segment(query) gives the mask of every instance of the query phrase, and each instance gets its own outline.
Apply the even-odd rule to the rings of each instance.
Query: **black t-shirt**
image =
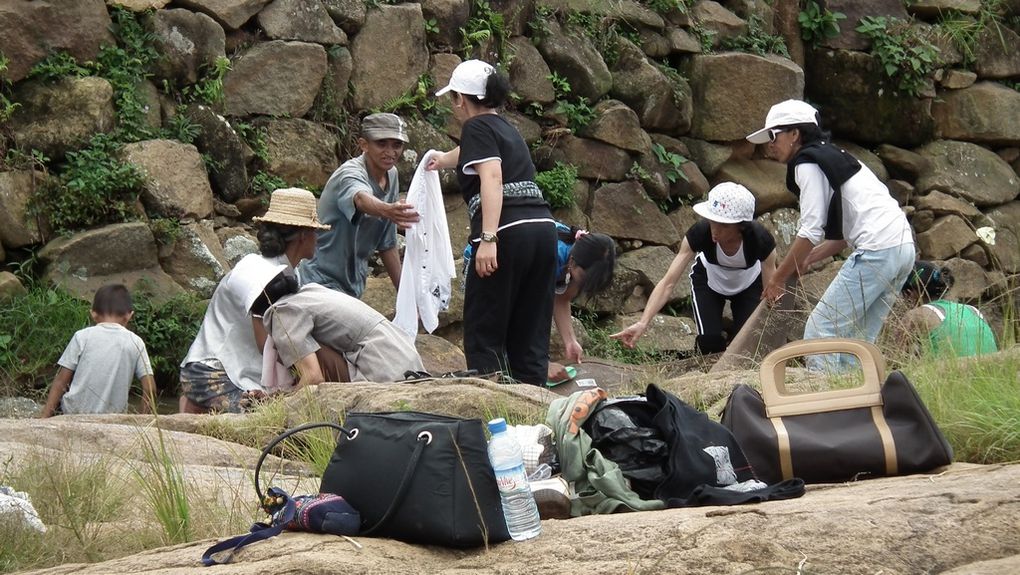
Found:
[[[756,261],[765,261],[776,247],[774,236],[758,221],[746,222],[741,232],[745,259],[744,269],[752,267]],[[710,221],[702,219],[689,228],[685,236],[693,251],[703,253],[706,260],[711,264],[718,265],[716,245],[711,238]]]
[[[471,199],[480,193],[480,180],[472,165],[489,160],[500,160],[503,184],[534,181],[535,169],[528,146],[517,130],[502,117],[495,114],[482,114],[469,119],[462,127],[457,175],[464,201],[470,203]],[[543,198],[519,197],[504,197],[500,225],[523,218],[543,216],[548,217],[548,205]],[[481,209],[472,220],[472,234],[477,235],[481,219]]]

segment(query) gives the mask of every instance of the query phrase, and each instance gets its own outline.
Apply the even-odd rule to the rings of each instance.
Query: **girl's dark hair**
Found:
[[[502,107],[506,102],[511,90],[511,86],[507,77],[498,71],[495,71],[488,76],[486,84],[486,93],[485,97],[469,96],[482,106],[492,109]]]
[[[795,129],[799,130],[801,139],[801,145],[805,145],[825,141],[831,141],[831,132],[822,129],[819,125],[811,123],[802,123],[783,127],[786,129]]]
[[[610,286],[615,272],[616,245],[610,236],[602,233],[588,233],[582,235],[573,242],[570,255],[576,265],[584,270],[584,280],[579,292],[590,296],[602,292]]]
[[[268,222],[262,222],[259,227],[257,234],[260,252],[264,257],[271,258],[277,257],[284,254],[288,243],[295,239],[300,233],[308,229],[303,227],[286,225]]]
[[[902,292],[915,290],[927,301],[941,299],[954,283],[954,279],[949,269],[945,267],[938,267],[927,261],[917,261],[902,288]]]
[[[296,277],[280,272],[264,287],[261,293],[251,306],[249,311],[255,316],[262,316],[270,306],[286,295],[292,294],[297,292],[299,287]]]
[[[123,284],[112,284],[100,287],[95,293],[91,310],[99,315],[110,316],[126,316],[133,311],[133,306],[132,299],[128,290]]]

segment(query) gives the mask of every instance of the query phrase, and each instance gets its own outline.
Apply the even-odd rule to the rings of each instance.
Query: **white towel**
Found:
[[[280,362],[278,353],[273,338],[268,335],[263,349],[262,362],[262,376],[261,383],[263,388],[267,394],[279,392],[286,392],[292,390],[294,386],[294,378],[288,369]]]
[[[430,150],[423,155],[412,179],[407,196],[407,202],[414,206],[420,217],[419,221],[405,231],[406,246],[396,301],[396,312],[393,322],[413,340],[417,334],[419,315],[425,331],[432,333],[438,326],[438,314],[448,308],[451,295],[451,283],[456,274],[446,215],[438,173],[424,169],[436,150]]]

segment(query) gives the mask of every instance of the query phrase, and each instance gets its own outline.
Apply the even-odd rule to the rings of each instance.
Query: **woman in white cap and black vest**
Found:
[[[668,301],[681,275],[690,269],[694,314],[698,331],[696,347],[703,354],[721,352],[739,331],[760,302],[764,285],[770,281],[776,269],[775,241],[770,232],[754,219],[755,197],[746,187],[725,181],[710,190],[707,201],[696,204],[693,209],[704,218],[689,228],[681,244],[681,248],[664,276],[656,285],[638,322],[611,336],[630,348],[644,334],[653,318]],[[722,318],[724,305],[729,300],[733,321],[728,339],[724,334]]]
[[[262,217],[252,218],[259,224],[258,237],[261,254],[250,254],[241,259],[227,275],[222,278],[209,303],[200,330],[181,365],[181,411],[195,413],[211,411],[242,412],[244,395],[261,396],[262,349],[266,336],[261,319],[250,317],[248,309],[262,289],[260,282],[265,270],[281,267],[293,276],[295,264],[315,253],[317,231],[330,228],[318,222],[316,197],[306,189],[290,188],[272,192],[269,208]]]
[[[497,113],[511,91],[508,80],[488,64],[479,60],[467,60],[456,67],[448,85],[437,92],[437,97],[451,92],[455,114],[463,121],[460,145],[449,152],[435,155],[429,165],[429,169],[456,168],[462,195],[468,206],[474,272],[467,274],[464,309],[464,349],[468,368],[484,372],[503,371],[518,381],[543,386],[547,379],[548,351],[555,285],[557,232],[548,205],[534,180],[535,170],[528,146],[516,129]]]
[[[799,198],[800,220],[796,238],[771,281],[766,284],[763,298],[774,302],[784,295],[786,281],[793,274],[800,274],[813,263],[837,254],[848,246],[853,250],[807,320],[803,339],[831,337],[856,338],[874,342],[914,262],[915,254],[912,231],[904,214],[885,186],[871,170],[846,151],[831,143],[830,135],[820,129],[818,111],[801,100],[787,100],[774,105],[769,111],[763,128],[747,136],[749,142],[767,145],[766,156],[787,164],[786,186]],[[807,368],[817,370],[844,371],[853,365],[851,356],[831,354],[806,357]]]

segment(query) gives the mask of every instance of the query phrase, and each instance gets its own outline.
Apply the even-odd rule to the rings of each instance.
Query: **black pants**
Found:
[[[728,296],[717,293],[708,286],[707,276],[692,273],[693,310],[699,334],[696,339],[696,345],[701,354],[716,353],[726,350],[729,339],[736,335],[759,304],[763,288],[761,275],[747,289],[732,296]],[[723,309],[726,301],[729,301],[733,320],[732,330],[727,339],[723,334]]]
[[[473,243],[472,260],[466,279],[464,310],[464,349],[468,368],[484,373],[501,371],[524,383],[544,385],[547,377],[549,341],[553,307],[556,266],[556,231],[552,221],[521,224],[500,230],[497,248],[498,271],[486,278],[478,276],[472,263],[478,245]]]

